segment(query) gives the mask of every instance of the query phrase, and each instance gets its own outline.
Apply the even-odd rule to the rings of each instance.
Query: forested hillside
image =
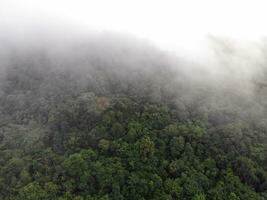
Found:
[[[75,45],[68,45],[64,48],[55,47],[51,50],[41,46],[25,46],[21,48],[7,46],[1,55],[0,100],[0,199],[7,200],[155,200],[267,200],[267,114],[265,77],[262,73],[258,83],[248,79],[238,79],[234,76],[219,78],[205,75],[205,72],[191,66],[190,62],[178,61],[151,47],[143,47],[140,42],[126,42],[117,38],[105,40],[102,38]]]

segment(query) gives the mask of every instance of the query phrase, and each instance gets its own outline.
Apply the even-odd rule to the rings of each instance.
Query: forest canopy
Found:
[[[219,60],[203,66],[185,59],[175,57],[141,40],[120,36],[103,34],[87,36],[74,35],[57,41],[52,38],[27,44],[27,40],[5,42],[0,51],[1,64],[0,89],[0,199],[9,200],[127,200],[157,199],[162,200],[182,199],[203,200],[267,200],[267,132],[266,77],[264,69],[264,57],[260,57],[257,50],[254,55],[224,41],[213,38]]]

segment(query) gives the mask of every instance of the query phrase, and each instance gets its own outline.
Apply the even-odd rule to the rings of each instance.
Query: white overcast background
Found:
[[[249,0],[194,0],[125,0],[0,0],[0,33],[6,29],[11,30],[20,34],[38,24],[54,25],[59,26],[64,25],[68,25],[86,30],[109,31],[129,34],[150,41],[161,48],[165,50],[176,52],[184,52],[196,55],[203,55],[207,47],[206,37],[210,35],[233,38],[242,41],[257,41],[267,36],[267,1]]]

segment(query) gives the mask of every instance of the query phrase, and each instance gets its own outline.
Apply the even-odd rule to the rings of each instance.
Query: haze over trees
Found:
[[[265,68],[264,46],[255,48],[248,51],[224,40],[212,39],[219,59],[215,62],[199,64],[170,55],[141,40],[109,34],[99,34],[89,36],[73,34],[57,40],[53,38],[17,39],[2,43],[0,58],[1,71],[0,84],[0,199],[7,200],[127,200],[157,199],[162,200],[182,199],[203,200],[267,200],[267,113],[266,94],[267,90]]]

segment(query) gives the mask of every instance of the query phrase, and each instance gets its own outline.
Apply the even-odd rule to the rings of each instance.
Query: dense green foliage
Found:
[[[32,64],[25,67],[12,67],[1,82],[0,105],[0,199],[7,200],[120,200],[126,199],[133,200],[151,199],[160,200],[182,199],[203,200],[263,200],[267,198],[267,124],[262,116],[251,115],[243,116],[244,110],[228,109],[208,109],[201,98],[192,97],[193,100],[182,106],[177,94],[167,90],[171,81],[170,76],[163,71],[157,73],[158,77],[150,78],[143,74],[137,79],[121,78],[102,68],[89,73],[96,73],[84,85],[77,81],[81,80],[71,72],[53,71],[36,67]],[[169,82],[162,82],[161,78]]]

